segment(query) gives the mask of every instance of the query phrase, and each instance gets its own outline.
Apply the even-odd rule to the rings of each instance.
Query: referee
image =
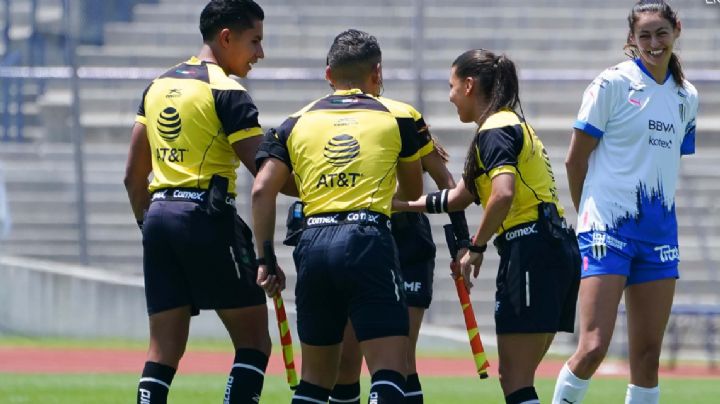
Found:
[[[475,202],[484,206],[478,229],[466,254],[459,260],[468,290],[471,286],[471,275],[477,278],[488,242],[497,234],[494,240],[500,259],[496,281],[495,318],[498,349],[500,382],[507,404],[536,404],[540,402],[534,387],[535,372],[558,331],[573,332],[580,273],[580,259],[574,231],[565,224],[550,161],[541,140],[523,117],[519,96],[519,86],[515,64],[505,55],[499,55],[483,49],[473,49],[463,53],[451,64],[449,100],[456,108],[461,123],[475,122],[478,128],[468,149],[463,178],[454,189],[434,192],[415,201],[393,203],[396,210],[436,213],[460,210]]]
[[[138,387],[137,404],[165,404],[170,385],[186,346],[191,316],[203,309],[214,309],[229,332],[235,351],[235,358],[226,386],[224,403],[233,404],[259,401],[271,346],[264,292],[254,282],[257,264],[253,249],[251,232],[235,211],[236,173],[240,161],[255,175],[254,156],[262,138],[256,107],[245,89],[227,75],[245,77],[253,64],[264,57],[262,45],[264,11],[253,0],[211,0],[200,15],[200,29],[204,42],[197,56],[173,67],[152,82],[145,91],[132,132],[125,182],[133,211],[143,234],[145,292],[149,317],[150,338],[147,358]],[[148,176],[152,171],[153,179],[148,184]]]
[[[349,29],[336,37],[328,53],[326,77],[336,92],[310,104],[287,119],[279,128],[268,132],[257,156],[258,173],[252,190],[252,206],[257,246],[273,238],[277,194],[287,179],[293,175],[305,207],[305,228],[293,253],[298,275],[296,289],[298,332],[302,346],[302,379],[294,395],[293,403],[326,402],[336,379],[344,327],[349,317],[372,376],[371,400],[378,403],[403,403],[408,343],[408,312],[402,287],[398,258],[389,223],[391,201],[397,185],[403,196],[416,199],[422,191],[422,174],[419,156],[433,145],[427,132],[419,132],[406,105],[389,99],[375,97],[382,85],[381,52],[376,38],[364,32]],[[268,277],[262,250],[257,282],[271,295],[282,287],[282,273]]]
[[[394,212],[391,217],[392,232],[399,254],[400,271],[403,281],[409,317],[409,344],[406,375],[405,404],[421,404],[424,400],[416,363],[416,351],[419,334],[425,312],[430,306],[432,300],[436,250],[429,221],[425,214],[416,212]],[[363,359],[358,342],[353,333],[352,325],[348,322],[346,326],[337,381],[331,392],[329,403],[359,404],[361,391],[360,380]],[[446,165],[448,158],[447,152],[433,136],[434,148],[426,150],[427,154],[419,156],[423,170],[428,173],[439,189],[453,189],[456,184]],[[469,238],[464,211],[449,213],[455,230],[467,244]],[[421,114],[408,105],[410,111],[420,132],[429,130]]]

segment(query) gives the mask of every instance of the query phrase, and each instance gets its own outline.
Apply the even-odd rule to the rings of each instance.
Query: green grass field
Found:
[[[31,404],[126,404],[134,402],[138,374],[22,374],[0,373],[0,404],[26,403]],[[426,402],[443,404],[488,403],[504,403],[497,376],[484,380],[467,377],[429,377],[421,375]],[[225,378],[222,374],[202,375],[189,375],[180,373],[176,376],[170,396],[170,404],[188,404],[221,403],[224,390]],[[718,403],[718,380],[670,379],[661,379],[662,403],[705,404]],[[0,347],[91,348],[145,349],[146,341],[118,340],[83,340],[0,336]],[[587,404],[614,404],[623,402],[627,381],[623,379],[595,378],[585,402]],[[273,404],[290,402],[291,393],[281,375],[270,375],[266,380],[262,403]],[[188,350],[227,351],[229,342],[220,340],[201,340],[191,339]],[[549,403],[554,385],[554,379],[546,378],[537,380],[536,386],[542,402]],[[431,357],[466,357],[467,351],[423,351],[420,356]],[[363,379],[363,392],[367,395],[368,379]],[[496,362],[496,357],[490,353],[490,360]]]
[[[7,404],[99,404],[126,404],[134,402],[137,375],[30,375],[0,374],[0,403]],[[481,381],[474,378],[424,377],[422,381],[425,393],[425,403],[475,404],[480,403],[504,403],[497,378]],[[188,404],[221,403],[225,380],[222,375],[180,375],[175,379],[169,401],[173,404]],[[718,392],[717,381],[707,380],[673,380],[662,380],[662,402],[667,403],[709,404],[718,402]],[[624,402],[626,381],[618,379],[596,379],[586,399],[585,404],[611,404]],[[267,379],[261,403],[290,403],[291,393],[281,376],[272,376]],[[543,379],[536,384],[542,402],[549,402],[555,380]],[[367,393],[368,379],[363,379],[363,393]]]

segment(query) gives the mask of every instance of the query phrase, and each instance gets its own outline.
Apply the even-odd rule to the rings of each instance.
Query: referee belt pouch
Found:
[[[283,244],[287,246],[297,246],[303,230],[304,220],[304,212],[303,214],[304,203],[300,201],[296,201],[289,206],[286,222],[287,232]]]
[[[563,240],[567,237],[567,233],[568,227],[564,219],[560,215],[555,204],[551,202],[540,202],[538,205],[538,225],[540,234],[548,239]]]
[[[229,179],[227,178],[216,174],[211,177],[207,192],[207,198],[205,202],[206,206],[205,207],[206,213],[211,217],[217,217],[225,214],[230,210],[227,203]]]
[[[576,274],[577,281],[579,282],[581,262],[581,257],[575,231],[572,226],[568,226],[564,218],[560,216],[554,203],[550,203],[542,202],[538,207],[538,221],[541,233],[549,240],[556,242],[559,246],[558,251],[562,251],[562,257],[568,273]]]

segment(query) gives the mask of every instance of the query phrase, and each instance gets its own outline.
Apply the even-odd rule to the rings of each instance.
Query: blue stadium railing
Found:
[[[41,67],[46,65],[47,56],[46,35],[40,27],[37,16],[39,4],[38,0],[30,0],[29,21],[29,37],[25,43],[15,44],[10,34],[13,24],[11,13],[11,0],[1,0],[5,11],[2,34],[4,52],[0,57],[0,69],[16,66],[31,67]],[[81,0],[79,8],[82,28],[77,31],[79,44],[102,44],[105,24],[114,21],[129,21],[132,16],[132,10],[135,5],[141,3],[157,3],[158,0]],[[23,102],[25,101],[26,83],[23,77],[3,77],[0,87],[0,99],[3,103],[2,110],[0,141],[24,141],[25,124],[23,110]],[[45,92],[46,77],[35,77],[36,89],[34,94],[39,95]],[[57,0],[59,6],[63,6],[63,10],[69,10],[70,0]],[[67,66],[69,57],[66,50],[63,61]],[[62,19],[70,18],[67,12],[63,12]],[[59,39],[67,45],[68,38],[64,37]]]
[[[2,132],[0,140],[5,141],[23,141],[24,117],[22,108],[23,100],[23,78],[15,77],[17,78],[6,78],[2,80],[2,84],[0,88],[0,96],[2,100]],[[0,62],[0,67],[4,67],[16,65],[21,61],[21,53],[18,51],[12,51],[5,54]]]
[[[132,11],[134,6],[140,3],[157,3],[159,0],[105,0],[101,1],[95,0],[82,0],[83,5],[81,8],[83,29],[78,32],[79,38],[79,42],[83,44],[100,45],[104,42],[104,27],[107,22],[128,21],[132,18]]]

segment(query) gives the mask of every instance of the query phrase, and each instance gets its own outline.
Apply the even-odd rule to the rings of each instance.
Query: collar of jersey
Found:
[[[361,89],[354,88],[353,89],[341,90],[337,90],[332,94],[335,95],[341,95],[339,96],[348,95],[357,95],[364,94]]]
[[[200,65],[204,63],[211,64],[215,64],[214,62],[206,60],[201,60],[196,57],[197,56],[192,56],[186,63],[192,65]]]
[[[640,58],[635,58],[634,60],[636,64],[644,74],[648,76],[652,81],[654,83],[658,84],[655,80],[654,78],[647,68],[645,67]],[[658,85],[664,85],[670,77],[672,74],[669,68],[668,69],[667,74],[665,79],[663,83]]]

